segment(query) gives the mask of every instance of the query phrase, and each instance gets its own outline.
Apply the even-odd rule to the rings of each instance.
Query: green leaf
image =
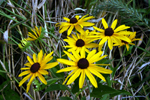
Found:
[[[131,54],[133,46],[133,45],[129,47],[129,51],[126,51],[125,56],[128,56],[126,55]]]
[[[6,0],[0,0],[0,6],[4,1]]]
[[[73,86],[71,91],[73,92],[71,93],[75,93],[74,94],[79,91],[79,76],[74,82],[75,84]]]
[[[4,96],[6,100],[20,100],[20,96],[17,94],[19,93],[17,93],[10,88],[10,83],[3,91]],[[9,95],[8,96],[8,94],[9,94]]]
[[[0,86],[0,90],[4,88],[5,85],[8,85],[9,81],[7,80],[8,81],[4,81]]]
[[[130,96],[132,95],[128,92],[124,90],[116,90],[115,93],[111,94],[110,93],[110,97],[113,97],[117,95],[130,95]]]
[[[59,97],[60,100],[73,100],[71,98],[67,97]]]
[[[48,87],[46,86],[48,85],[55,84],[57,80],[58,82],[58,80],[62,78],[51,78],[53,79],[49,79],[47,80],[47,85],[45,85],[46,84],[42,84],[42,86],[40,86],[40,90],[42,90],[46,87]]]
[[[98,88],[94,88],[91,94],[92,97],[102,98],[103,95],[108,94],[111,96],[109,97],[114,97],[114,96],[123,94],[126,95],[132,95],[130,93],[124,90],[116,90],[106,85],[103,85],[99,83],[98,86]]]
[[[82,100],[86,100],[86,97],[84,96],[80,99]]]
[[[53,84],[49,86],[45,91],[46,92],[48,92],[56,90],[67,90],[67,87],[61,84]]]

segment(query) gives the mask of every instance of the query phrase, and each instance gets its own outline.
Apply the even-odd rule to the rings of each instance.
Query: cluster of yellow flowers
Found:
[[[102,18],[102,22],[104,29],[101,29],[94,26],[95,24],[90,22],[86,22],[86,21],[95,17],[91,16],[87,17],[87,15],[86,15],[81,18],[77,14],[76,16],[70,19],[66,17],[62,18],[68,22],[61,22],[56,24],[59,25],[59,33],[63,33],[63,32],[67,31],[67,39],[63,40],[69,44],[63,47],[69,48],[68,50],[63,52],[70,58],[70,60],[61,58],[57,59],[57,62],[49,63],[48,62],[54,57],[52,56],[53,52],[49,53],[47,56],[45,53],[44,55],[42,49],[38,54],[36,58],[36,54],[33,54],[33,62],[32,60],[28,55],[27,58],[29,62],[25,64],[26,68],[21,68],[21,70],[27,70],[22,72],[19,76],[20,77],[26,75],[28,75],[20,81],[19,86],[20,86],[26,81],[30,78],[30,80],[28,84],[27,83],[27,88],[26,92],[28,92],[31,84],[34,78],[37,77],[41,80],[42,83],[47,84],[46,80],[45,79],[42,75],[47,75],[48,71],[45,69],[49,69],[58,65],[58,62],[67,65],[69,65],[69,67],[58,70],[57,73],[70,71],[72,72],[68,75],[63,83],[64,85],[65,83],[68,85],[75,81],[76,78],[80,76],[79,81],[79,88],[82,88],[84,83],[85,77],[86,76],[87,76],[94,87],[96,88],[98,87],[97,82],[93,75],[97,76],[105,82],[106,81],[102,74],[110,74],[113,72],[112,71],[99,66],[99,65],[104,66],[110,65],[108,64],[96,64],[96,62],[106,57],[108,55],[102,55],[103,52],[101,50],[97,52],[96,53],[96,49],[91,50],[88,48],[102,47],[104,43],[108,42],[108,46],[110,50],[112,50],[114,45],[115,46],[119,46],[126,45],[128,51],[129,49],[129,44],[134,45],[131,41],[140,40],[135,38],[136,34],[136,32],[132,32],[125,30],[131,27],[123,25],[121,25],[116,28],[117,23],[117,19],[113,21],[113,22],[110,28],[104,18]],[[30,37],[25,40],[31,41],[35,40],[39,38],[41,34],[41,26],[39,29],[37,27],[33,30],[34,36],[33,34],[29,32],[29,36]],[[88,26],[93,26],[94,30],[90,32],[89,30],[84,31],[83,27],[87,27]],[[92,42],[96,40],[100,40],[99,44],[95,43]],[[76,31],[73,31],[75,27]],[[71,33],[71,38],[70,36]]]

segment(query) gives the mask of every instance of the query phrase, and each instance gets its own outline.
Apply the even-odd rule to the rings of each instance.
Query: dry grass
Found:
[[[37,53],[41,49],[47,53],[53,51],[57,59],[63,55],[63,46],[65,45],[63,41],[63,37],[66,37],[65,34],[59,34],[58,27],[54,27],[57,22],[63,21],[62,17],[70,17],[76,14],[83,15],[88,13],[92,15],[95,7],[97,5],[90,0],[29,0],[2,0],[0,3],[0,23],[1,21],[0,30],[0,63],[0,77],[2,80],[0,83],[0,98],[6,99],[9,97],[5,94],[10,92],[5,92],[6,88],[8,87],[12,90],[18,95],[19,95],[21,100],[50,100],[61,99],[58,97],[69,97],[73,99],[81,99],[84,95],[87,100],[102,100],[94,97],[90,97],[90,94],[88,86],[84,88],[75,94],[68,90],[70,89],[64,91],[60,90],[53,91],[49,92],[45,92],[45,89],[41,91],[35,91],[32,85],[29,93],[25,93],[25,89],[26,85],[22,85],[25,87],[18,87],[18,83],[23,78],[18,78],[19,73],[21,73],[20,68],[24,66],[27,61],[26,57],[27,55],[32,56],[33,52]],[[143,25],[136,24],[136,20],[135,23],[131,28],[132,31],[137,31],[137,37],[142,39],[140,41],[136,42],[137,46],[132,46],[132,52],[127,52],[125,48],[119,48],[115,47],[112,51],[109,52],[106,45],[103,49],[106,52],[104,53],[109,55],[109,60],[111,60],[111,66],[114,72],[111,76],[110,80],[112,84],[111,87],[118,90],[125,90],[131,93],[131,96],[125,95],[119,95],[108,99],[119,100],[149,100],[150,90],[150,76],[149,78],[150,70],[149,66],[150,64],[150,52],[149,26],[145,27],[141,26]],[[27,38],[27,34],[30,30],[30,28],[34,28],[34,26],[42,26],[45,33],[45,37],[41,43],[31,43],[31,47],[25,51],[21,51],[17,44],[20,43],[23,38]],[[111,23],[113,19],[119,18],[119,25],[122,21],[118,12],[112,12],[105,10],[100,10],[97,14],[95,19],[99,19],[103,17],[107,18],[108,23]],[[101,22],[96,22],[96,27],[102,27]],[[79,10],[74,10],[75,8],[79,8],[86,9],[85,11]],[[48,77],[54,77],[53,72]],[[62,81],[62,80],[55,82],[58,83]],[[73,86],[68,86],[69,89]],[[64,67],[62,64],[60,67]],[[99,1],[103,0],[96,0]],[[132,0],[130,1],[136,1]]]

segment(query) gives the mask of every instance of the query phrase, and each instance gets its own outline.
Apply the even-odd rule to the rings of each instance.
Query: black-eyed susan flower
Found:
[[[92,39],[86,38],[87,35],[85,34],[88,34],[88,30],[87,29],[85,33],[82,33],[85,35],[79,35],[77,32],[75,36],[75,34],[72,34],[72,38],[68,36],[66,40],[65,38],[64,41],[68,43],[69,45],[63,47],[69,48],[68,51],[71,52],[73,50],[77,51],[78,53],[82,51],[81,50],[85,48],[85,51],[88,52],[89,52],[88,48],[92,48],[100,46],[99,45],[95,43],[90,43],[96,39]]]
[[[133,43],[132,42],[138,40],[142,40],[139,38],[135,38],[136,34],[136,32],[132,32],[134,33],[130,35],[128,35],[128,37],[131,41],[131,42],[127,42],[123,40],[122,39],[121,44],[115,43],[114,46],[119,46],[120,47],[124,45],[126,46],[128,52],[129,50],[129,45],[136,45]]]
[[[128,42],[132,42],[131,41],[127,36],[124,35],[128,35],[133,33],[134,32],[127,31],[125,30],[131,27],[123,25],[122,25],[116,28],[117,23],[117,19],[113,21],[112,25],[110,26],[112,27],[108,27],[108,25],[104,18],[102,19],[102,23],[104,27],[104,29],[96,28],[98,27],[93,26],[94,29],[99,31],[100,32],[96,32],[94,33],[99,35],[94,37],[100,37],[98,38],[102,40],[99,42],[99,45],[103,45],[107,40],[108,42],[108,46],[110,49],[111,51],[113,48],[113,41],[114,41],[119,44],[121,44],[121,40]]]
[[[82,28],[86,26],[92,26],[95,24],[90,22],[84,22],[95,17],[92,16],[86,17],[88,15],[85,15],[81,18],[79,18],[79,15],[76,15],[76,16],[70,19],[66,17],[64,17],[62,18],[68,22],[61,22],[59,23],[60,25],[59,33],[62,33],[68,29],[67,35],[70,35],[73,29],[75,28],[77,31],[82,33],[83,31],[83,29]]]
[[[43,35],[42,32],[42,27],[38,28],[36,25],[34,29],[31,29],[32,33],[30,32],[28,32],[28,36],[30,36],[26,39],[29,41],[32,41],[37,40],[43,38],[44,33]]]
[[[25,49],[29,47],[30,43],[25,39],[21,40],[21,43],[18,44],[19,48],[24,51]]]
[[[101,73],[106,74],[111,74],[112,72],[111,70],[103,68],[104,67],[100,67],[97,65],[109,65],[107,64],[94,64],[94,62],[96,62],[106,57],[108,55],[101,56],[102,52],[100,52],[96,53],[96,50],[92,50],[92,51],[88,53],[87,58],[85,55],[85,51],[86,50],[82,49],[81,54],[80,54],[73,50],[71,55],[69,52],[65,51],[63,52],[72,60],[62,59],[57,59],[57,61],[63,64],[69,65],[71,66],[63,69],[58,70],[57,73],[64,72],[72,71],[67,77],[63,83],[64,85],[67,80],[67,85],[71,84],[76,78],[80,76],[79,81],[79,88],[82,88],[84,83],[85,77],[86,76],[87,76],[94,87],[96,88],[98,87],[97,82],[93,75],[91,74],[93,74],[98,77],[104,81],[106,81],[104,77],[103,77]],[[69,81],[68,79],[69,77]]]
[[[19,86],[20,86],[26,81],[30,78],[30,81],[28,82],[26,92],[28,92],[30,88],[30,86],[34,78],[35,79],[37,77],[39,78],[42,83],[47,84],[47,82],[43,76],[43,75],[47,75],[48,73],[49,72],[45,70],[48,69],[49,69],[57,65],[59,63],[57,62],[47,63],[51,60],[52,60],[53,57],[51,56],[53,53],[54,52],[49,53],[46,57],[46,53],[43,57],[43,52],[41,49],[37,56],[37,58],[35,53],[34,52],[33,57],[33,62],[32,60],[28,55],[27,58],[29,62],[24,65],[28,67],[22,68],[20,69],[22,70],[26,70],[19,74],[19,77],[21,77],[25,75],[28,75],[26,76],[20,81]]]

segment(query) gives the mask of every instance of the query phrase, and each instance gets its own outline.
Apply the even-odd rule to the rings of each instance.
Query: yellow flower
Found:
[[[109,65],[107,64],[94,64],[94,62],[96,62],[106,57],[108,55],[101,56],[99,56],[103,53],[101,52],[96,53],[96,50],[93,50],[89,53],[88,54],[86,58],[85,55],[85,50],[83,49],[82,48],[81,55],[75,51],[73,50],[71,55],[69,52],[64,51],[65,55],[66,53],[67,55],[71,60],[63,59],[57,59],[57,61],[63,64],[69,65],[71,66],[63,69],[58,70],[57,73],[64,72],[72,71],[67,77],[63,83],[64,85],[67,80],[69,77],[68,83],[67,81],[67,85],[71,84],[76,78],[80,76],[79,81],[79,88],[82,88],[84,83],[85,78],[85,74],[87,76],[94,87],[96,88],[98,87],[97,82],[93,75],[92,74],[96,75],[98,77],[104,81],[106,81],[105,78],[99,73],[107,74],[111,74],[112,72],[111,70],[103,68],[104,67],[100,67],[97,65]]]
[[[129,50],[129,44],[132,45],[136,45],[133,43],[132,42],[138,40],[142,40],[139,38],[135,38],[136,34],[136,32],[133,32],[133,34],[129,35],[128,36],[131,41],[131,42],[127,42],[123,40],[122,39],[121,44],[115,43],[114,46],[119,46],[120,47],[124,45],[126,46],[128,52]]]
[[[107,40],[108,42],[108,46],[110,49],[111,51],[113,48],[113,41],[114,41],[119,44],[121,44],[121,40],[128,42],[132,42],[131,41],[127,36],[124,35],[128,35],[133,33],[134,32],[126,31],[125,30],[131,27],[123,25],[122,25],[118,27],[115,29],[115,28],[117,24],[117,19],[115,20],[114,21],[111,26],[112,27],[108,27],[108,25],[104,18],[102,19],[102,23],[104,27],[104,29],[102,29],[98,28],[94,26],[92,27],[100,32],[96,32],[94,33],[99,35],[94,37],[100,37],[98,38],[102,40],[99,42],[99,45],[103,45]]]
[[[28,36],[30,36],[26,39],[29,41],[33,41],[38,39],[41,38],[42,34],[41,36],[42,27],[41,27],[38,29],[36,25],[34,29],[32,29],[30,30],[34,33],[28,32]]]
[[[18,44],[19,48],[23,50],[24,50],[31,44],[25,39],[21,40],[21,43]]]
[[[19,87],[26,81],[30,78],[30,81],[28,82],[26,92],[28,92],[30,88],[30,86],[32,82],[35,77],[38,77],[41,81],[42,82],[45,84],[47,84],[47,82],[43,76],[41,75],[47,75],[48,73],[49,72],[45,70],[48,69],[49,69],[57,65],[58,63],[59,62],[47,63],[54,57],[50,56],[54,53],[53,52],[49,53],[46,57],[46,53],[43,57],[43,51],[41,50],[38,54],[37,58],[35,52],[33,55],[33,62],[32,60],[28,55],[27,58],[29,62],[24,65],[28,67],[22,68],[20,69],[22,70],[26,70],[19,74],[19,77],[21,77],[25,75],[28,75],[26,76],[20,81],[19,86]]]
[[[82,27],[83,28],[85,26],[92,26],[95,24],[90,22],[84,22],[95,17],[92,16],[86,17],[88,15],[85,15],[81,18],[79,18],[79,15],[76,15],[76,16],[70,19],[66,17],[64,17],[62,18],[68,22],[60,22],[59,25],[60,23],[60,28],[59,33],[62,33],[68,29],[67,35],[68,34],[69,36],[74,28],[77,30],[77,31],[82,33],[83,31]]]
[[[86,48],[92,48],[100,46],[99,45],[95,43],[90,43],[96,39],[90,39],[86,38],[89,31],[87,29],[85,33],[82,33],[85,35],[80,35],[77,33],[76,32],[77,36],[73,34],[72,33],[72,38],[70,37],[66,37],[68,38],[63,40],[66,41],[69,45],[63,47],[69,48],[71,48],[67,50],[70,52],[73,50],[77,51],[78,53],[82,51],[81,50],[85,48],[85,51],[88,52],[90,51]]]

